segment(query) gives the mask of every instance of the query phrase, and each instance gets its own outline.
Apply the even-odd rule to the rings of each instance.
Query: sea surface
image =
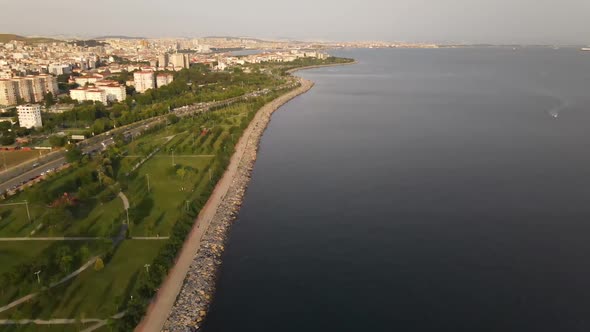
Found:
[[[233,227],[220,274],[217,291],[204,332],[281,331],[590,331],[590,53],[571,49],[537,49],[483,48],[475,49],[400,50],[344,50],[334,54],[358,59],[358,65],[316,69],[297,73],[316,82],[315,88],[276,111],[262,140],[258,158],[239,218]]]

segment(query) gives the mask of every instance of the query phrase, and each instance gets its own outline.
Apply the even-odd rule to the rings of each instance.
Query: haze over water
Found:
[[[359,65],[318,69],[297,74],[317,82],[310,92],[297,98],[276,113],[262,141],[256,166],[238,221],[234,224],[224,259],[216,296],[204,331],[590,331],[590,55],[573,49],[441,49],[437,50],[371,50],[339,51],[338,55],[357,58]]]

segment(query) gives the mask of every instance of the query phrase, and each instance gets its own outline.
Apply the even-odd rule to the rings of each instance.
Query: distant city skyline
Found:
[[[77,36],[86,38],[109,35],[120,35],[151,38],[172,37],[242,36],[270,39],[284,39],[340,41],[374,40],[449,43],[497,43],[550,44],[590,44],[590,22],[587,17],[590,7],[590,2],[583,0],[564,0],[557,3],[547,0],[367,0],[360,2],[302,0],[287,3],[270,0],[225,1],[222,6],[213,2],[204,4],[188,0],[176,0],[152,3],[138,0],[117,1],[113,0],[104,0],[81,11],[79,2],[71,0],[57,0],[50,2],[40,2],[36,0],[6,0],[2,5],[3,18],[0,22],[0,33],[13,33],[23,35],[58,35]]]

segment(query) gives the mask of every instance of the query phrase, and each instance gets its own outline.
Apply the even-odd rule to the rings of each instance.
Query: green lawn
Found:
[[[130,213],[130,220],[133,220],[131,231],[132,236],[168,236],[172,227],[180,215],[184,212],[185,202],[197,190],[194,186],[202,180],[204,170],[213,158],[208,157],[176,156],[175,161],[176,166],[172,167],[172,156],[160,155],[155,156],[139,168],[126,193],[130,201],[131,208]],[[182,167],[187,171],[184,177],[178,175],[176,169]],[[147,178],[149,174],[150,191],[147,190]]]
[[[32,222],[28,221],[26,206],[23,203],[22,205],[0,206],[0,237],[19,237],[28,236],[35,226],[34,217],[36,215],[40,215],[37,210],[33,210],[32,203],[29,207],[31,212]],[[3,203],[19,203],[23,202],[23,198],[18,200],[14,199],[13,200],[2,202]]]
[[[72,281],[55,288],[27,303],[0,314],[1,318],[11,318],[16,314],[25,317],[32,317],[44,319],[57,318],[106,318],[122,310],[118,306],[127,300],[128,295],[136,278],[141,277],[141,273],[145,273],[144,264],[151,263],[166,241],[162,240],[126,240],[120,245],[112,259],[103,270],[99,271],[89,268]]]
[[[77,209],[80,214],[81,220],[74,222],[65,232],[65,236],[80,236],[103,237],[110,237],[116,234],[121,224],[125,222],[123,201],[117,196],[115,196],[105,204],[94,198],[83,204]]]
[[[4,273],[17,270],[24,265],[30,266],[31,271],[42,270],[41,278],[48,283],[50,280],[56,281],[62,278],[65,274],[61,276],[51,275],[43,268],[44,260],[51,257],[59,247],[68,246],[72,252],[79,252],[82,246],[88,246],[88,258],[105,253],[111,247],[110,243],[103,241],[12,241],[9,242],[0,242],[0,258],[7,264],[3,264],[0,275],[4,275]],[[21,279],[15,283],[9,282],[2,283],[0,294],[0,306],[7,304],[38,289],[35,277],[32,273],[23,280]],[[71,267],[70,273],[80,267],[85,261]]]
[[[78,175],[74,169],[69,169],[59,174],[54,174],[44,181],[6,200],[1,202],[2,204],[21,203],[27,199],[32,222],[29,222],[25,205],[9,206],[0,206],[0,237],[18,237],[29,236],[31,232],[39,225],[39,219],[47,209],[47,204],[40,202],[37,197],[38,193],[55,192],[65,184],[75,181]],[[64,192],[59,192],[60,196]]]
[[[11,242],[0,241],[0,260],[3,264],[0,264],[0,275],[12,269],[18,265],[27,262],[36,257],[42,254],[42,252],[58,241],[9,241]]]

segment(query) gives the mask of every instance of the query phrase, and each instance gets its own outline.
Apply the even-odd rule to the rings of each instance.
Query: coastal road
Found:
[[[62,151],[55,155],[56,159],[51,161],[18,175],[12,177],[6,181],[0,184],[0,192],[6,191],[8,189],[21,184],[22,182],[26,182],[46,172],[50,169],[54,169],[58,167],[67,162],[65,158],[65,152]],[[108,145],[113,144],[114,140],[110,137],[102,137],[103,139],[93,144],[83,147],[82,151],[86,153],[90,153],[94,151],[97,151],[102,149],[104,145],[102,144]]]
[[[251,136],[256,127],[267,125],[260,120],[265,112],[271,113],[296,96],[307,91],[312,86],[312,82],[301,79],[302,86],[272,101],[259,110],[242,135],[236,146],[235,152],[232,156],[228,167],[195,221],[193,227],[178,256],[176,261],[147,310],[146,315],[135,331],[140,332],[160,332],[165,323],[181,289],[192,262],[200,246],[200,241],[207,230],[239,170],[240,164],[244,156]]]
[[[66,162],[65,158],[62,156],[55,160],[51,161],[47,163],[24,173],[11,178],[11,179],[0,184],[0,192],[3,192],[12,187],[20,185],[20,184],[38,176],[50,169],[59,167]]]

